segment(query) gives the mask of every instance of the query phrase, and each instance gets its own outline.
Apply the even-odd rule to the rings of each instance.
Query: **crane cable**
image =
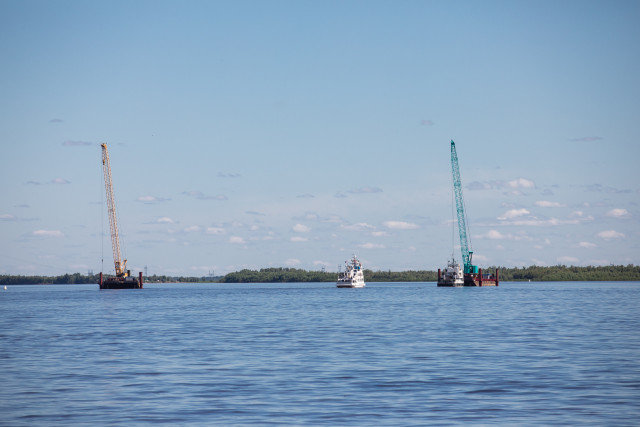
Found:
[[[451,176],[451,187],[450,185],[451,193],[451,225],[452,257],[452,261],[456,260],[455,259],[455,237],[456,221],[457,223],[455,211],[454,181],[452,173]]]

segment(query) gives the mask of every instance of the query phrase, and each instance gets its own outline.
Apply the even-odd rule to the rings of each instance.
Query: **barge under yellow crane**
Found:
[[[108,213],[115,269],[115,277],[109,277],[103,278],[103,272],[100,273],[100,289],[138,289],[143,287],[142,272],[139,272],[138,278],[132,277],[129,270],[126,269],[127,259],[122,260],[120,248],[117,219],[109,156],[106,143],[101,144],[102,150],[102,160]]]

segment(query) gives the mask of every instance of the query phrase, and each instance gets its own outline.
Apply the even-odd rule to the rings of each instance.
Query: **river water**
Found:
[[[97,285],[11,286],[0,294],[0,425],[242,425],[397,425],[638,425],[640,418],[640,282],[586,283],[503,283],[499,288],[437,288],[434,283],[369,283],[365,289],[337,289],[333,283],[293,284],[146,284],[143,290],[98,290]]]

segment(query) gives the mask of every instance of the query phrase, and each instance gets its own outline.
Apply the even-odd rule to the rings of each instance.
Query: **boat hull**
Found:
[[[336,284],[338,288],[364,288],[366,284],[362,283],[340,283],[340,282]]]
[[[495,274],[483,274],[481,268],[478,273],[473,274],[469,273],[464,273],[464,282],[460,283],[456,281],[445,280],[440,271],[438,271],[438,279],[437,286],[442,287],[449,287],[474,286],[478,287],[495,286],[499,286],[499,274],[498,269],[495,270]]]
[[[461,287],[465,285],[463,281],[459,281],[459,280],[456,281],[440,280],[437,282],[437,286],[448,287]]]
[[[103,278],[102,272],[100,275],[100,284],[99,282],[100,289],[142,289],[143,287],[142,273],[140,273],[138,278],[132,277],[115,277]]]

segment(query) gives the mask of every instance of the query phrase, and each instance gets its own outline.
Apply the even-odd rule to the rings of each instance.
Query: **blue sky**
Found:
[[[456,140],[474,259],[480,266],[640,264],[640,147],[640,48],[640,3],[633,1],[232,1],[4,1],[0,3],[0,45],[2,93],[0,100],[0,274],[59,274],[113,269],[102,178],[100,142],[109,146],[123,249],[133,272],[148,268],[149,274],[201,275],[275,266],[335,270],[354,252],[372,270],[437,269],[460,250],[453,228],[450,140]]]

